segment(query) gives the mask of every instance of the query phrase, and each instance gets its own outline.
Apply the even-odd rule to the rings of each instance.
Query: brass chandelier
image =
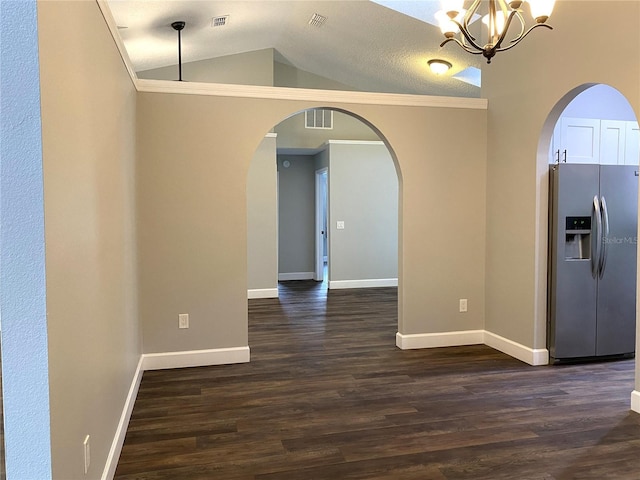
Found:
[[[511,49],[521,41],[534,29],[540,27],[553,28],[546,23],[552,12],[555,0],[526,0],[530,7],[531,15],[536,23],[527,29],[522,12],[523,0],[488,0],[488,14],[481,20],[488,26],[488,37],[487,42],[483,47],[470,32],[469,25],[480,16],[478,12],[483,0],[474,0],[468,10],[464,10],[464,0],[444,0],[442,9],[436,16],[443,34],[447,38],[441,43],[441,47],[450,42],[455,42],[466,51],[472,54],[481,54],[487,59],[487,63],[491,63],[491,59],[499,52]],[[518,33],[507,40],[507,35],[515,18],[521,27]],[[459,33],[459,38],[455,37]]]

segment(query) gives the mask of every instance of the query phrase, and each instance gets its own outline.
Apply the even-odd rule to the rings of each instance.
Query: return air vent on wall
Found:
[[[214,27],[221,27],[226,25],[228,21],[229,17],[229,15],[223,15],[225,16],[221,16],[213,17],[212,19],[211,26]]]
[[[316,27],[320,27],[324,24],[327,19],[328,18],[324,16],[317,13],[314,13],[308,23],[312,26]]]
[[[305,113],[305,128],[314,129],[333,129],[333,111],[325,109],[315,109],[311,110],[307,110]]]

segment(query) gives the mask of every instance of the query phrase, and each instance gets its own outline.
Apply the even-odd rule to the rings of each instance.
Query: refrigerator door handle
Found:
[[[602,278],[605,269],[607,257],[607,252],[608,250],[607,246],[609,233],[609,219],[607,206],[605,197],[602,195],[601,200],[602,231],[601,236],[601,252],[599,264],[599,277]]]
[[[592,223],[591,244],[591,268],[593,277],[597,278],[600,265],[601,251],[601,245],[602,220],[599,201],[597,194],[593,199]],[[594,224],[597,230],[594,233]]]

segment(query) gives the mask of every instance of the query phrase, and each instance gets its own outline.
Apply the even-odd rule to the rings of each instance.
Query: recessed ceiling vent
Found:
[[[320,27],[324,24],[327,19],[328,18],[324,16],[317,13],[314,13],[308,23],[312,26],[316,27]]]
[[[229,17],[229,15],[224,15],[226,16],[221,16],[213,17],[212,19],[211,26],[215,28],[216,27],[221,27],[226,25],[228,21]]]

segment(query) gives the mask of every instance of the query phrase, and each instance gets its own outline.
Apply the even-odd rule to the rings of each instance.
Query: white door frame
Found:
[[[323,192],[327,198],[327,216],[328,214],[328,188],[322,188],[323,184],[322,175],[328,173],[328,168],[325,167],[315,171],[315,263],[314,280],[319,281],[323,281],[324,275],[324,261],[323,246],[324,234],[328,237],[329,231],[324,232]],[[327,251],[327,262],[329,262],[329,256]],[[328,175],[325,186],[328,186]],[[327,221],[327,231],[329,224]]]

